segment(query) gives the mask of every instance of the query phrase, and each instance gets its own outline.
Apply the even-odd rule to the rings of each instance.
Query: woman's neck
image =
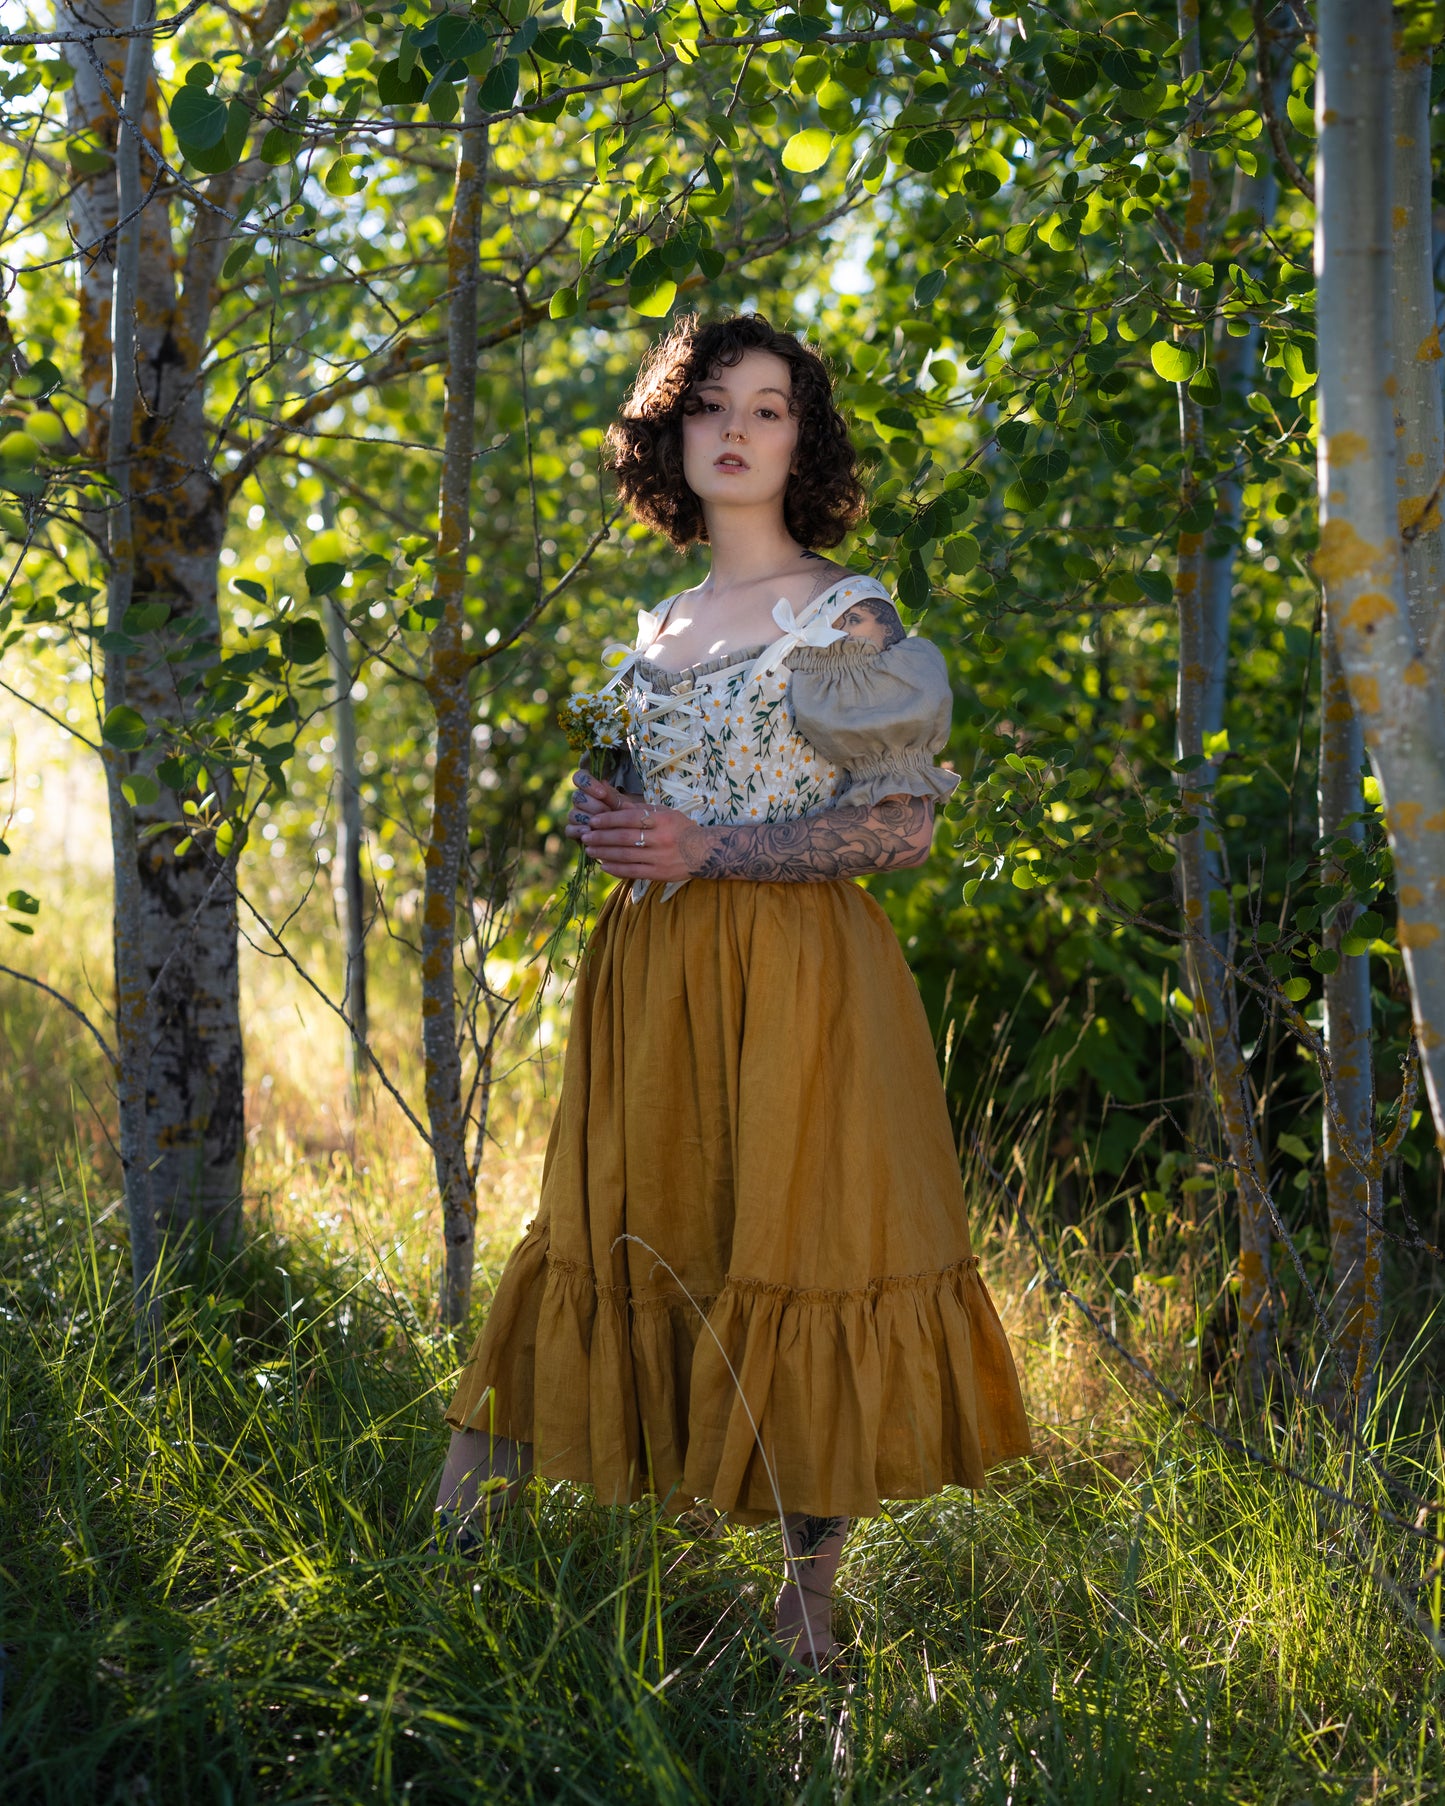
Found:
[[[787,532],[780,510],[760,518],[757,509],[708,508],[706,512],[711,557],[707,588],[716,591],[739,589],[792,569],[811,555]]]

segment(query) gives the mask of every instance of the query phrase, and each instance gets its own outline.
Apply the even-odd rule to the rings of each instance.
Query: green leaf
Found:
[[[126,633],[133,634],[138,633],[143,634],[153,632],[164,626],[169,617],[169,607],[163,602],[132,605],[125,613],[123,626]]]
[[[302,666],[313,664],[326,653],[326,640],[320,620],[304,616],[283,623],[278,630],[283,656],[291,663]]]
[[[920,610],[926,607],[931,599],[932,587],[927,571],[917,559],[910,557],[900,570],[897,588],[898,599],[906,608]]]
[[[782,160],[785,168],[797,174],[811,173],[821,168],[828,160],[834,144],[833,134],[821,128],[815,127],[805,129],[793,135],[784,146]]]
[[[957,144],[951,131],[939,128],[919,134],[910,140],[904,151],[904,161],[907,166],[922,173],[927,173],[936,169],[951,156]]]
[[[1022,453],[1027,442],[1028,430],[1027,423],[1017,420],[1009,420],[1000,424],[996,431],[996,439],[1001,449],[1014,457]]]
[[[1188,388],[1190,396],[1200,405],[1205,407],[1218,405],[1223,399],[1222,385],[1217,371],[1212,365],[1199,370],[1189,381]]]
[[[448,62],[460,61],[485,49],[490,41],[486,27],[480,20],[457,14],[444,14],[437,20],[435,41],[442,58]],[[557,61],[555,55],[548,60]]]
[[[364,191],[368,184],[368,178],[360,172],[361,157],[348,155],[336,158],[327,170],[324,180],[324,186],[328,192],[339,197],[348,197]]]
[[[147,730],[144,718],[134,709],[125,705],[118,705],[107,714],[102,725],[102,738],[106,744],[124,751],[138,750],[145,742]]]
[[[42,358],[29,366],[13,385],[14,394],[25,399],[42,400],[49,396],[63,381],[62,373],[56,365],[48,359]]]
[[[183,151],[189,156],[193,150],[203,152],[218,146],[226,135],[228,116],[226,104],[217,96],[198,85],[181,86],[168,108],[170,124]]]
[[[1280,1150],[1301,1163],[1308,1164],[1314,1159],[1313,1151],[1303,1139],[1291,1133],[1283,1132],[1276,1136],[1276,1144]]]
[[[574,316],[577,311],[577,297],[575,287],[571,285],[565,285],[554,292],[549,303],[549,317],[553,319],[561,319]]]
[[[305,577],[308,593],[312,598],[329,594],[338,587],[347,573],[347,566],[343,563],[329,561],[309,564],[305,567]]]
[[[1134,428],[1125,421],[1099,421],[1098,426],[1098,442],[1104,446],[1104,455],[1116,469],[1134,450]],[[1123,595],[1120,601],[1134,600]],[[1113,594],[1113,585],[1109,585],[1109,594]]]
[[[268,600],[268,593],[265,586],[251,579],[238,578],[233,580],[233,587],[238,591],[261,604],[265,604]]]
[[[21,888],[9,892],[6,898],[6,905],[10,909],[26,915],[37,915],[41,907],[40,900]]]
[[[203,173],[218,174],[233,167],[242,157],[251,124],[251,113],[245,102],[236,96],[227,105],[225,129],[220,142],[206,149],[190,146],[183,146],[188,161]]]
[[[376,74],[378,101],[383,106],[418,104],[424,97],[428,84],[426,71],[413,63],[406,75],[402,74],[400,58],[394,58],[380,66]]]
[[[1021,479],[1007,486],[1003,499],[1005,507],[1021,512],[1029,512],[1041,505],[1048,495],[1048,484]]]
[[[448,79],[434,79],[429,86],[426,104],[431,118],[435,123],[446,124],[456,117],[461,107],[457,90]]]
[[[1198,367],[1199,361],[1197,354],[1187,347],[1169,340],[1157,340],[1151,345],[1150,356],[1154,370],[1163,380],[1173,383],[1187,382]]]
[[[1315,119],[1313,107],[1302,95],[1292,94],[1287,98],[1286,109],[1291,123],[1303,134],[1312,138],[1315,134]]]
[[[976,539],[966,533],[952,537],[944,543],[942,550],[947,569],[955,576],[963,576],[976,567],[980,558],[980,548]]]
[[[634,286],[629,291],[629,308],[646,318],[660,318],[669,311],[677,295],[677,284],[671,278],[665,277],[648,285]]]
[[[824,35],[830,28],[830,21],[825,17],[787,11],[774,22],[774,27],[783,37],[792,41],[809,43]]]
[[[1295,977],[1286,981],[1282,987],[1283,993],[1290,1001],[1298,1003],[1304,1000],[1310,994],[1310,984],[1308,980],[1302,977]]]
[[[1134,573],[1135,579],[1143,593],[1152,601],[1161,606],[1169,604],[1173,597],[1173,583],[1169,574],[1162,570],[1156,571],[1140,570]]]
[[[302,138],[299,133],[288,132],[277,126],[269,129],[262,140],[259,152],[260,160],[269,165],[278,165],[289,161],[294,158],[301,148]]]
[[[1085,95],[1098,79],[1098,68],[1090,56],[1077,50],[1067,50],[1044,54],[1043,65],[1054,93],[1063,100],[1076,100]]]
[[[508,57],[499,62],[490,70],[480,86],[478,99],[482,108],[490,112],[499,112],[509,110],[515,101],[520,74],[520,63],[516,57]]]
[[[155,779],[145,774],[133,774],[122,781],[122,792],[133,807],[146,805],[156,802],[160,793],[159,786]]]
[[[947,270],[939,269],[930,272],[918,280],[914,290],[913,301],[915,307],[923,308],[931,305],[943,291],[947,278]]]

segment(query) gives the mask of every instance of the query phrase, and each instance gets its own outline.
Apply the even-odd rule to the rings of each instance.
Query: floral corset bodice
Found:
[[[611,698],[622,709],[629,768],[623,782],[653,805],[679,809],[700,823],[767,822],[796,818],[833,805],[866,806],[894,793],[946,799],[959,780],[934,762],[948,740],[952,700],[944,659],[932,642],[911,636],[883,649],[834,625],[855,602],[888,594],[873,578],[853,573],[795,614],[785,599],[772,610],[779,636],[769,644],[730,653],[674,673],[646,657],[664,625],[667,608],[640,612],[637,642],[605,649],[614,671],[602,694],[589,699],[593,706]]]

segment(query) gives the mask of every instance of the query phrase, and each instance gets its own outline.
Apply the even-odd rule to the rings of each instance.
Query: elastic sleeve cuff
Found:
[[[847,786],[834,801],[836,807],[868,807],[890,796],[902,794],[929,798],[940,804],[947,801],[961,781],[957,774],[935,764],[930,753],[920,753],[915,756],[905,753],[886,760],[869,760],[849,769]]]

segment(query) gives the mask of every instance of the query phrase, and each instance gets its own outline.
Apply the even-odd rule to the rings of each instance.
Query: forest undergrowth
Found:
[[[172,1270],[160,1386],[148,1397],[135,1380],[122,1214],[100,1121],[85,1034],[31,994],[6,993],[2,1157],[26,1182],[0,1196],[0,1435],[4,1682],[0,1767],[14,1802],[516,1800],[712,1802],[947,1799],[1010,1802],[1434,1800],[1441,1791],[1438,1571],[1389,1524],[1346,1513],[1247,1463],[1163,1407],[1041,1279],[1039,1264],[992,1180],[974,1188],[984,1266],[1017,1349],[1039,1446],[981,1492],[900,1505],[854,1532],[839,1586],[839,1627],[853,1651],[846,1681],[780,1681],[764,1648],[779,1559],[777,1532],[722,1528],[656,1506],[602,1511],[571,1485],[541,1486],[475,1563],[427,1558],[444,1401],[458,1357],[435,1333],[437,1274],[426,1168],[397,1111],[372,1107],[341,1128],[312,1101],[345,1093],[338,1054],[283,974],[252,964],[250,1243],[234,1263]],[[1121,1245],[1118,1199],[1093,1188],[1066,1233],[1050,1220],[1046,1123],[1018,1153],[1048,1244],[1071,1282],[1133,1350],[1198,1398],[1204,1308],[1224,1273],[1209,1216],[1170,1227],[1141,1212]],[[549,1103],[535,1074],[510,1089],[485,1177],[478,1312],[533,1197]],[[1290,1395],[1241,1424],[1222,1390],[1209,1411],[1330,1485],[1386,1499],[1319,1410]],[[1372,1435],[1390,1467],[1438,1497],[1439,1444],[1399,1386],[1385,1398]]]

